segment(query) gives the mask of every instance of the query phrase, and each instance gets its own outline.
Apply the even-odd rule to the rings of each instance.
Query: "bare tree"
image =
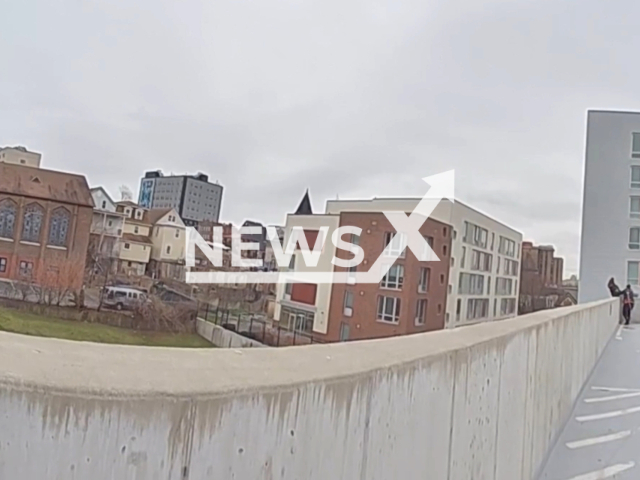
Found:
[[[132,201],[133,197],[133,195],[131,189],[126,185],[121,185],[119,188],[120,193],[121,201]]]

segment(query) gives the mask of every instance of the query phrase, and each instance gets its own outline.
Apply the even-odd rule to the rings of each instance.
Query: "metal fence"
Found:
[[[314,338],[311,334],[304,332],[285,328],[279,325],[278,322],[273,322],[262,316],[242,313],[220,308],[201,301],[198,306],[198,317],[241,335],[252,339],[272,347],[278,347],[304,345],[326,343]]]

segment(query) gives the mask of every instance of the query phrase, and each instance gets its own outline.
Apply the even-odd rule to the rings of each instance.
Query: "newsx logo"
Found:
[[[345,271],[334,271],[333,267],[325,271],[307,270],[317,268],[330,230],[329,225],[313,229],[319,232],[312,250],[309,245],[302,225],[293,227],[285,248],[281,244],[276,227],[266,227],[267,238],[271,245],[280,272],[236,272],[223,271],[201,272],[188,271],[185,278],[188,283],[240,284],[245,283],[290,283],[294,282],[317,283],[379,283],[407,246],[420,261],[440,261],[419,230],[443,197],[454,202],[454,170],[436,175],[422,179],[431,187],[410,215],[400,211],[386,211],[382,212],[397,232],[368,271],[349,272]],[[186,265],[192,269],[195,265],[195,248],[198,247],[214,267],[223,267],[223,251],[228,249],[223,244],[223,227],[213,227],[213,247],[192,227],[188,227],[186,238]],[[332,265],[348,269],[362,263],[366,252],[358,245],[345,240],[344,236],[361,236],[363,229],[353,226],[341,226],[331,232],[331,241],[336,250],[340,249],[351,253],[353,257],[349,259],[339,258],[335,254],[331,260]],[[253,242],[243,242],[241,235],[253,235],[262,233],[261,227],[245,227],[232,231],[231,261],[233,266],[242,268],[263,267],[262,259],[242,258],[242,251],[259,250],[260,244]],[[300,252],[304,262],[305,270],[287,271],[297,246],[301,247]]]

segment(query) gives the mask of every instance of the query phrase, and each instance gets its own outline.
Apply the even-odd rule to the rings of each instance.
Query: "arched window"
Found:
[[[66,246],[67,242],[67,237],[69,229],[70,219],[70,213],[67,209],[60,207],[52,211],[50,223],[48,242],[49,245],[58,246]]]
[[[17,204],[11,199],[5,199],[0,202],[0,237],[13,239],[17,208]]]
[[[43,222],[44,214],[44,209],[39,205],[34,203],[29,205],[25,208],[23,219],[22,240],[24,241],[40,243],[40,234]]]

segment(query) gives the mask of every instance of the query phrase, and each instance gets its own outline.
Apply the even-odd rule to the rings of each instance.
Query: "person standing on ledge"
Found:
[[[612,297],[617,297],[621,296],[622,293],[619,288],[615,282],[614,278],[612,276],[609,281],[607,285],[608,288]]]
[[[624,325],[629,325],[631,313],[633,309],[634,305],[634,292],[628,284],[622,293],[623,311]]]

